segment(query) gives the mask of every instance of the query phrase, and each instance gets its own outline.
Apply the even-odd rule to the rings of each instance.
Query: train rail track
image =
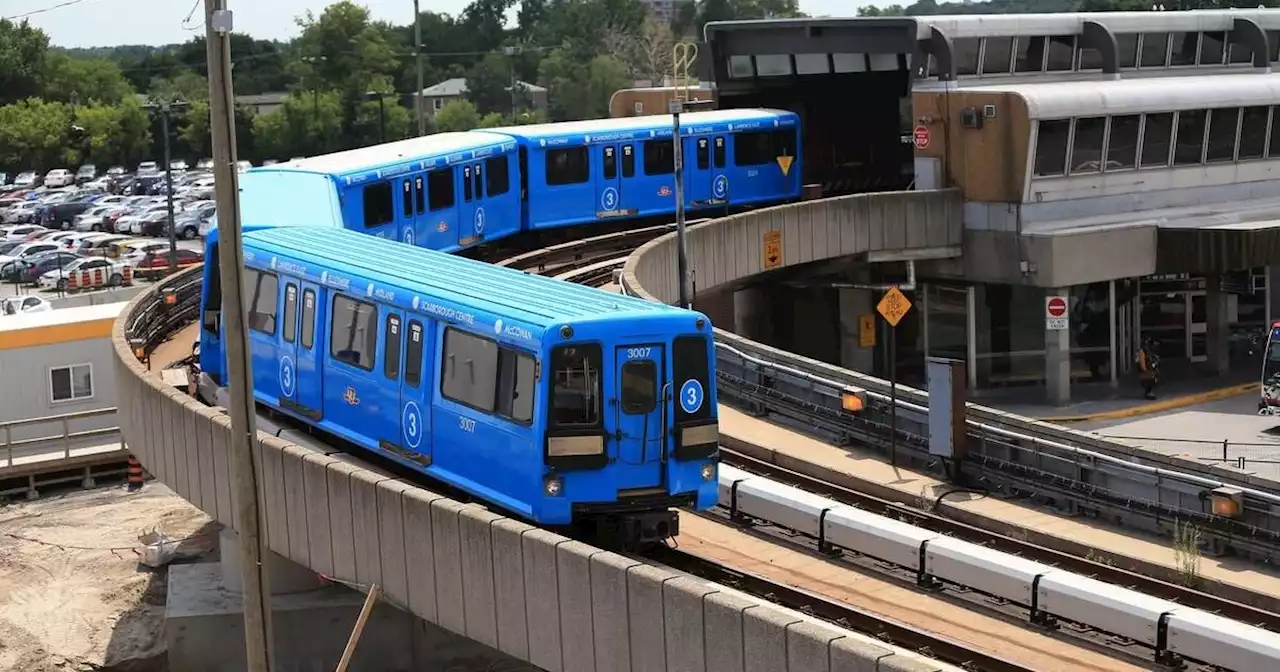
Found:
[[[1003,552],[1017,555],[1066,570],[1250,624],[1280,631],[1280,614],[1261,609],[1096,561],[1049,548],[953,520],[941,515],[881,498],[791,470],[721,446],[722,461],[752,473],[882,515],[898,519],[904,522]]]
[[[659,225],[611,233],[562,243],[493,262],[497,265],[536,274],[552,276],[572,282],[594,286],[607,283],[613,269],[621,266],[629,254],[647,242],[676,228],[674,224]]]

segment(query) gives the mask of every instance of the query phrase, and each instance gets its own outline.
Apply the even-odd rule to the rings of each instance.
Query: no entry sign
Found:
[[[913,135],[914,145],[917,150],[924,150],[930,145],[931,139],[931,131],[925,126],[919,125],[914,128]]]
[[[1067,298],[1063,296],[1050,296],[1046,298],[1046,330],[1064,330],[1068,328],[1069,319],[1067,314],[1068,308]]]

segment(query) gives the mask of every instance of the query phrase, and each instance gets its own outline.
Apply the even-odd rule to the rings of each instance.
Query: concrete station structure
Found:
[[[1074,382],[1122,383],[1143,337],[1155,338],[1167,370],[1194,367],[1225,374],[1239,336],[1267,327],[1278,310],[1270,289],[1280,257],[1280,113],[1280,78],[1270,72],[1280,53],[1280,12],[1273,10],[1214,11],[795,20],[709,24],[702,65],[722,108],[760,106],[790,109],[802,115],[804,181],[825,196],[911,189],[955,189],[961,195],[951,214],[963,220],[963,236],[954,250],[932,249],[894,258],[861,250],[851,257],[814,228],[740,232],[757,238],[716,242],[761,257],[752,273],[722,273],[723,257],[691,257],[702,306],[717,324],[752,339],[885,378],[888,374],[887,326],[874,316],[882,285],[909,280],[903,262],[914,262],[913,309],[897,329],[897,375],[910,382],[922,381],[925,355],[966,360],[971,391],[1039,387],[1054,404],[1070,401]]]

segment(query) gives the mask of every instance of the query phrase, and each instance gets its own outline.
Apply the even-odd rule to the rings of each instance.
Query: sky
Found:
[[[26,18],[49,35],[54,45],[66,47],[109,46],[124,44],[162,44],[186,41],[203,30],[203,0],[0,0],[0,18]],[[299,32],[295,19],[309,10],[318,15],[332,0],[228,0],[228,6],[234,13],[235,30],[263,39],[290,39]],[[369,8],[376,19],[408,24],[413,15],[412,0],[356,0]],[[801,10],[811,15],[852,16],[860,4],[889,4],[885,2],[868,3],[856,0],[800,0]],[[454,14],[460,12],[471,0],[420,0],[421,9]]]

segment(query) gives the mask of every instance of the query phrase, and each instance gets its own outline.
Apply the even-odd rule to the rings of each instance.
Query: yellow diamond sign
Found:
[[[877,306],[877,310],[891,326],[896,327],[912,306],[909,300],[895,285],[883,297]]]
[[[792,156],[783,155],[776,158],[777,163],[783,172],[784,176],[788,176],[794,159]]]

